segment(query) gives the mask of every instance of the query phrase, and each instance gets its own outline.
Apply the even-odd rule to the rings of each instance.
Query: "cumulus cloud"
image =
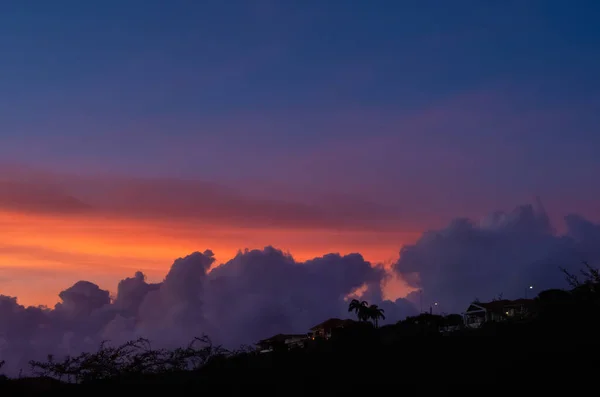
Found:
[[[345,255],[331,254],[300,263],[291,256],[271,247],[261,250],[244,251],[228,262],[209,271],[215,259],[212,251],[196,252],[184,258],[177,259],[161,283],[148,283],[140,271],[118,283],[116,296],[112,299],[107,291],[88,281],[79,281],[59,294],[61,301],[52,309],[27,307],[20,306],[15,298],[0,296],[0,356],[7,360],[6,370],[14,372],[26,366],[27,360],[43,358],[49,353],[61,355],[96,349],[100,341],[108,339],[116,343],[139,337],[150,338],[156,346],[172,347],[187,344],[192,337],[207,334],[216,342],[231,347],[252,343],[278,333],[305,333],[312,326],[331,317],[348,317],[347,297],[359,290],[374,303],[380,303],[385,310],[389,321],[396,321],[415,311],[413,305],[401,299],[394,302],[381,300],[381,286],[386,276],[385,270],[366,261],[358,254]]]
[[[600,226],[576,215],[566,217],[566,233],[556,233],[543,208],[526,205],[508,213],[496,212],[478,222],[467,219],[456,219],[445,228],[424,233],[415,244],[404,247],[391,271],[420,291],[395,301],[383,300],[382,286],[392,274],[383,267],[366,262],[360,254],[329,254],[304,262],[298,262],[290,255],[271,247],[240,252],[231,260],[214,268],[215,257],[212,251],[197,252],[175,261],[162,282],[149,284],[141,271],[119,283],[114,297],[90,281],[79,281],[59,294],[61,301],[53,308],[19,306],[16,298],[0,295],[0,357],[7,360],[6,370],[15,373],[31,359],[44,358],[47,353],[72,354],[96,349],[100,341],[107,339],[117,343],[141,337],[151,338],[155,346],[171,347],[186,344],[193,336],[207,334],[216,342],[232,348],[280,333],[304,333],[312,326],[330,317],[348,317],[347,300],[358,296],[384,308],[387,324],[415,314],[420,305],[426,310],[434,302],[439,302],[436,311],[461,312],[473,298],[488,300],[502,294],[506,298],[522,297],[528,292],[531,297],[542,289],[566,286],[558,266],[576,271],[583,259],[597,265],[600,258]]]
[[[540,204],[519,206],[511,212],[496,212],[478,222],[467,219],[456,219],[443,229],[425,232],[415,244],[403,247],[393,269],[413,287],[421,289],[421,293],[413,293],[408,298],[415,303],[422,302],[424,310],[436,301],[440,310],[450,312],[462,312],[473,299],[490,300],[502,294],[503,298],[532,297],[541,290],[553,287],[565,287],[565,280],[558,267],[563,267],[576,272],[583,259],[595,265],[600,259],[600,226],[575,215],[566,216],[567,231],[563,234],[557,234]]]

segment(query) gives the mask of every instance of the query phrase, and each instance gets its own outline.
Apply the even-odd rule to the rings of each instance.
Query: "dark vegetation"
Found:
[[[197,338],[187,347],[170,351],[152,348],[149,341],[142,339],[117,347],[102,345],[97,353],[87,353],[57,361],[51,356],[44,362],[30,362],[36,378],[0,379],[0,395],[9,395],[54,392],[75,394],[118,391],[125,389],[145,393],[164,389],[176,393],[192,393],[238,395],[256,392],[274,394],[295,395],[341,393],[359,394],[394,390],[399,391],[399,384],[415,384],[422,391],[471,391],[479,393],[506,391],[519,392],[575,391],[594,384],[600,365],[599,357],[600,349],[600,273],[587,264],[579,276],[565,272],[571,290],[552,289],[541,292],[535,299],[535,315],[508,321],[484,323],[479,329],[469,329],[463,326],[462,317],[455,314],[444,316],[427,313],[408,318],[396,324],[378,327],[378,320],[385,317],[382,309],[357,300],[350,302],[349,311],[356,313],[359,322],[336,331],[329,340],[309,340],[304,347],[288,349],[282,346],[269,353],[259,353],[249,346],[233,352],[213,345],[207,337]],[[478,388],[477,384],[488,384],[494,387]],[[458,389],[451,384],[468,385]],[[452,332],[439,331],[451,326]]]

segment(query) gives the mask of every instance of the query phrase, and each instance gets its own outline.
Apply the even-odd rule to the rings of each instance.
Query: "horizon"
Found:
[[[360,252],[356,251],[344,252],[327,252],[319,255],[304,257],[295,256],[293,252],[273,246],[238,248],[230,258],[220,260],[217,252],[209,247],[188,252],[168,262],[172,264],[187,260],[197,255],[210,255],[210,265],[203,270],[207,276],[216,271],[218,277],[221,265],[226,268],[236,261],[255,254],[261,255],[276,251],[284,261],[291,261],[294,265],[303,266],[310,263],[332,257],[343,260],[350,257],[357,257],[364,265],[377,272],[382,272],[376,286],[369,286],[359,281],[342,296],[344,302],[352,297],[360,298],[373,292],[368,289],[375,287],[376,302],[401,300],[410,297],[412,292],[422,291],[420,276],[416,271],[417,279],[412,278],[413,272],[404,273],[398,268],[406,264],[409,268],[416,266],[411,257],[412,251],[421,249],[419,245],[425,245],[453,234],[459,235],[465,231],[460,229],[467,228],[467,233],[477,233],[500,240],[507,234],[511,239],[523,237],[523,233],[533,233],[538,235],[529,236],[534,241],[541,237],[545,239],[554,239],[557,243],[565,239],[572,240],[574,244],[585,246],[589,243],[581,232],[592,227],[596,233],[600,233],[600,224],[594,223],[576,214],[570,214],[565,217],[565,222],[568,226],[568,230],[558,232],[538,197],[536,204],[529,204],[518,206],[511,211],[494,211],[476,220],[462,217],[453,220],[443,227],[426,231],[413,241],[402,246],[396,260],[385,262],[372,261]],[[132,277],[137,278],[137,274],[143,274],[144,282],[159,284],[165,282],[165,276],[149,277],[144,269],[130,267],[128,273],[118,277],[112,288],[98,284],[99,288],[110,294],[110,304],[118,298],[117,284]],[[22,301],[15,295],[19,304],[28,307],[58,307],[63,303],[57,290],[55,301],[29,304]],[[562,252],[572,258],[565,263],[555,263],[556,267],[574,268],[587,260],[583,257],[579,263],[568,249]],[[521,270],[532,270],[533,263],[523,263]],[[545,271],[551,271],[552,262],[541,263]],[[494,293],[489,293],[482,301],[490,300],[498,296]],[[81,281],[95,283],[92,278],[76,280],[73,285]],[[542,282],[546,288],[560,286]],[[520,292],[527,293],[527,288],[531,289],[531,282]],[[416,306],[416,297],[412,296],[411,304]],[[467,244],[472,245],[477,243],[477,237]],[[556,282],[557,278],[550,275],[549,279]],[[483,269],[494,273],[494,268]],[[172,266],[163,273],[167,275]],[[509,289],[514,286],[506,285]],[[512,298],[519,298],[518,294]]]
[[[360,201],[355,202],[353,197],[337,197],[333,204],[322,196],[303,201],[294,198],[276,199],[260,193],[248,194],[244,191],[213,183],[182,179],[58,173],[5,164],[0,169],[0,205],[0,228],[9,231],[0,252],[0,294],[19,297],[20,304],[53,306],[59,302],[58,291],[79,280],[93,281],[114,294],[117,283],[137,271],[143,271],[150,282],[160,282],[174,260],[197,251],[212,250],[216,255],[215,267],[234,258],[239,251],[261,249],[272,246],[292,255],[296,261],[302,262],[332,253],[344,255],[358,253],[374,266],[383,265],[394,278],[383,289],[384,296],[393,300],[404,297],[416,288],[389,269],[399,259],[403,248],[414,244],[427,233],[449,227],[454,222],[466,219],[476,225],[494,217],[497,212],[512,212],[496,208],[486,213],[460,216],[446,220],[441,219],[422,230],[415,226],[406,232],[403,215],[394,208]],[[530,203],[545,215],[552,233],[560,236],[569,232],[565,218],[577,213],[565,212],[561,218],[548,211],[538,196]],[[37,275],[41,284],[31,277]]]

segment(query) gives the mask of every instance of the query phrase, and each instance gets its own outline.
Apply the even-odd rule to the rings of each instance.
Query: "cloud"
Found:
[[[26,212],[38,212],[68,214],[87,212],[91,207],[87,204],[63,191],[56,186],[49,184],[34,184],[25,182],[13,181],[4,181],[0,180],[0,209],[9,208],[15,210]]]
[[[78,214],[147,219],[180,219],[201,221],[208,224],[230,225],[245,227],[324,228],[343,228],[348,230],[381,229],[383,224],[388,224],[393,215],[393,209],[351,197],[342,196],[323,198],[305,197],[298,194],[292,197],[274,189],[266,190],[257,186],[230,187],[210,182],[169,178],[140,178],[66,175],[5,166],[0,163],[0,210],[59,215]]]
[[[532,297],[545,288],[566,286],[563,275],[559,270],[559,266],[576,271],[583,259],[597,265],[600,258],[600,226],[575,215],[566,216],[567,231],[562,236],[556,233],[541,205],[523,205],[510,212],[496,212],[478,222],[468,219],[456,219],[445,228],[424,233],[416,243],[402,248],[399,259],[392,268],[413,287],[422,289],[422,296],[414,292],[409,298],[414,302],[421,301],[425,309],[435,302],[439,303],[440,311],[462,312],[472,299],[490,300],[501,295],[506,298]]]
[[[28,359],[44,358],[47,353],[70,354],[96,349],[100,341],[108,339],[116,343],[143,336],[151,339],[155,346],[178,346],[188,343],[194,335],[208,334],[215,341],[231,347],[252,343],[280,332],[305,333],[312,326],[330,317],[348,317],[346,298],[357,290],[364,291],[364,296],[385,308],[389,321],[396,321],[414,312],[414,307],[408,302],[400,299],[395,302],[381,300],[381,286],[386,277],[386,271],[380,266],[374,266],[357,254],[346,255],[330,254],[304,262],[298,262],[290,255],[271,247],[260,250],[245,250],[224,264],[210,270],[216,259],[210,250],[198,252],[176,260],[161,283],[148,283],[143,273],[138,272],[118,284],[116,296],[112,299],[107,291],[88,281],[80,281],[58,294],[61,300],[52,310],[18,305],[16,298],[0,296],[0,355],[7,360],[7,371],[14,373],[25,366]]]
[[[478,221],[458,218],[442,229],[425,232],[416,243],[403,247],[391,273],[382,266],[369,263],[359,254],[329,254],[302,262],[296,261],[292,256],[272,247],[241,251],[232,259],[217,267],[213,251],[197,252],[175,261],[161,283],[149,283],[143,273],[137,272],[119,283],[114,297],[90,281],[80,281],[59,293],[61,301],[52,309],[22,306],[12,297],[0,296],[0,355],[8,361],[7,371],[14,373],[31,358],[44,358],[46,353],[69,354],[96,349],[100,341],[108,339],[115,343],[146,336],[157,346],[168,347],[185,344],[195,335],[208,334],[218,343],[231,347],[248,344],[277,333],[304,333],[313,325],[331,317],[348,317],[347,300],[357,295],[385,309],[387,324],[415,314],[420,304],[425,310],[434,302],[439,302],[436,311],[459,312],[474,298],[489,300],[501,294],[507,298],[523,297],[527,292],[532,296],[543,289],[566,286],[559,265],[575,271],[583,258],[597,265],[600,260],[600,226],[575,214],[566,217],[567,232],[558,235],[541,206],[524,205],[510,212],[496,212]],[[383,300],[382,286],[394,275],[400,277],[412,287],[423,289],[396,301]]]
[[[101,290],[97,285],[87,281],[79,281],[71,287],[59,293],[59,297],[63,303],[58,303],[55,307],[57,311],[66,313],[70,316],[77,317],[87,317],[96,310],[110,303],[110,297],[108,291]]]

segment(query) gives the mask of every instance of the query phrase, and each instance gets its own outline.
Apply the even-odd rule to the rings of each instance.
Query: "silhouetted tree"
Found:
[[[378,327],[378,323],[379,319],[385,320],[384,309],[379,308],[377,305],[373,304],[368,307],[367,312],[368,318],[369,318],[374,321],[373,322],[376,328]]]
[[[368,321],[369,317],[369,311],[368,313],[369,308],[368,303],[367,301],[360,301],[357,299],[353,299],[350,303],[348,309],[349,312],[355,312],[359,321]]]
[[[62,361],[55,361],[53,356],[49,355],[46,362],[30,361],[30,367],[35,375],[78,383],[82,382],[123,377],[170,373],[200,368],[205,365],[208,361],[217,357],[228,356],[232,354],[219,346],[214,346],[207,336],[196,338],[185,348],[178,348],[173,350],[159,349],[152,349],[150,342],[146,339],[141,338],[116,347],[110,347],[103,341],[96,353],[82,353],[76,357],[68,356]]]
[[[565,303],[560,307],[553,307],[553,319],[560,317],[563,319],[569,318],[571,320],[561,320],[563,324],[568,321],[577,328],[591,332],[600,328],[600,270],[591,266],[588,262],[583,261],[584,268],[580,270],[580,275],[578,276],[569,272],[563,268],[560,269],[566,276],[567,281],[572,288],[570,294],[573,302]],[[582,280],[578,277],[584,276]]]
[[[422,313],[417,316],[410,316],[398,323],[399,328],[406,334],[430,335],[439,334],[440,326],[443,326],[443,317],[439,315],[427,313]]]
[[[573,320],[576,320],[577,316],[573,299],[574,299],[573,295],[571,292],[559,289],[551,289],[547,290],[541,291],[535,299],[537,313],[540,319],[545,322],[552,322],[554,327],[561,323],[571,324]]]
[[[560,270],[565,274],[567,281],[572,288],[575,289],[586,286],[590,287],[595,290],[598,285],[600,285],[600,270],[593,267],[587,262],[583,260],[583,265],[585,268],[579,271],[584,278],[583,281],[580,281],[578,276],[568,272],[565,268],[561,267]]]

